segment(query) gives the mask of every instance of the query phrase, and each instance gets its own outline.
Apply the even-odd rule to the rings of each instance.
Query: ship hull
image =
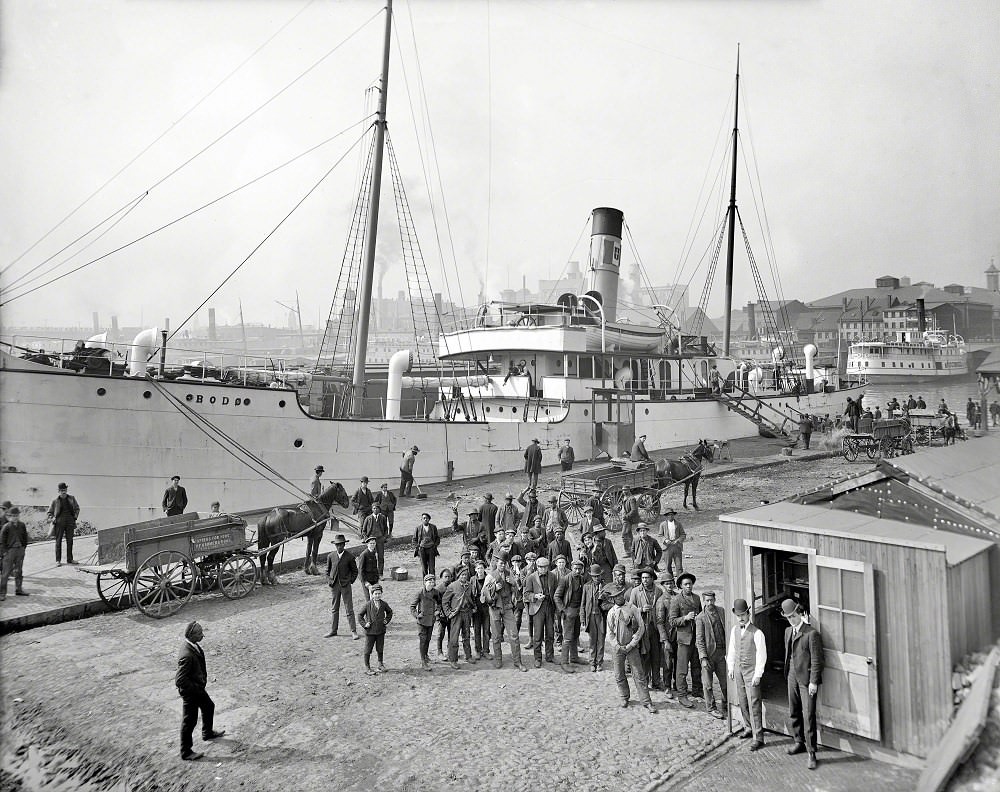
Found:
[[[598,455],[593,402],[575,401],[551,408],[537,420],[444,421],[323,419],[304,413],[293,390],[252,388],[229,384],[135,379],[79,374],[30,363],[2,352],[0,447],[4,497],[23,507],[47,508],[60,482],[66,482],[81,504],[81,518],[99,527],[131,523],[159,516],[163,492],[173,474],[181,476],[193,510],[207,510],[212,500],[233,511],[298,501],[303,494],[276,474],[305,489],[314,466],[324,465],[326,479],[340,481],[352,492],[361,475],[368,475],[375,487],[384,481],[396,486],[402,454],[414,444],[420,448],[415,471],[418,484],[524,469],[524,448],[537,436],[547,453],[546,463],[555,462],[554,450],[568,437],[581,460]],[[726,439],[756,435],[757,427],[711,398],[700,396],[667,402],[635,401],[635,415],[625,414],[626,434],[646,434],[650,449],[696,443],[699,438]],[[856,389],[801,397],[775,396],[768,403],[835,415]],[[248,465],[242,448],[265,464]]]

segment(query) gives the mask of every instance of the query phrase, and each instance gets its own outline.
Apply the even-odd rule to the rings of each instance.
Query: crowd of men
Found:
[[[728,680],[733,680],[745,726],[740,736],[751,739],[750,751],[764,746],[760,686],[768,658],[762,633],[754,627],[746,602],[737,599],[732,608],[737,620],[730,630],[713,591],[695,593],[696,575],[683,571],[684,528],[671,510],[652,532],[645,522],[637,522],[627,557],[621,561],[593,502],[586,506],[575,545],[566,538],[568,519],[554,497],[543,507],[530,486],[516,497],[510,492],[498,506],[489,492],[463,522],[453,508],[452,530],[464,539],[458,562],[439,568],[441,534],[426,512],[412,534],[413,553],[421,566],[422,585],[408,605],[418,628],[418,654],[423,669],[433,671],[432,647],[436,647],[436,661],[456,669],[485,660],[502,669],[505,651],[514,668],[522,672],[553,662],[562,673],[573,674],[582,666],[597,674],[609,659],[622,706],[628,708],[633,694],[649,712],[657,712],[649,691],[658,690],[684,708],[700,707],[714,719],[726,717]],[[383,598],[378,538],[367,535],[366,548],[357,559],[346,549],[346,537],[338,533],[327,563],[327,578],[332,591],[332,622],[328,637],[337,636],[342,605],[355,640],[365,637],[365,673],[376,675],[383,670],[384,635],[394,613]],[[791,599],[781,606],[790,624],[786,638],[789,691],[796,741],[792,753],[809,753],[809,767],[816,767],[815,699],[822,668],[822,649],[815,629],[802,645],[812,651],[804,664],[798,657],[799,631],[804,623],[801,609]],[[356,619],[350,587],[361,576],[366,605]],[[371,666],[372,649],[379,655],[377,669]]]

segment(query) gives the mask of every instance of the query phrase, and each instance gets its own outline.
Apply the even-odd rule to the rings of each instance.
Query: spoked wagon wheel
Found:
[[[154,618],[164,618],[177,612],[191,598],[199,577],[197,568],[189,557],[177,551],[161,551],[147,558],[137,569],[132,584],[132,594],[134,602],[143,613]]]
[[[869,459],[873,460],[880,456],[882,448],[882,441],[870,440],[865,444],[865,451]]]
[[[218,580],[221,591],[228,599],[239,599],[245,597],[253,591],[257,580],[257,568],[253,560],[247,556],[235,555],[226,559],[220,566]]]
[[[637,498],[637,502],[642,520],[648,523],[656,522],[660,516],[660,491],[654,490],[640,493]]]
[[[858,443],[855,439],[849,438],[845,438],[843,441],[843,454],[846,460],[852,462],[857,459],[859,451]]]
[[[97,590],[102,601],[113,611],[121,611],[129,608],[132,604],[131,585],[131,578],[128,573],[120,570],[101,571],[97,575]]]
[[[915,434],[915,441],[918,446],[928,446],[931,441],[931,432],[925,427],[918,427]]]
[[[618,532],[622,530],[623,520],[622,508],[624,500],[624,491],[619,487],[613,487],[605,491],[601,497],[601,502],[604,508],[605,520],[606,527],[613,532]]]
[[[583,515],[583,503],[575,497],[569,494],[564,491],[560,491],[558,498],[558,506],[565,514],[570,525],[575,525],[579,523]]]

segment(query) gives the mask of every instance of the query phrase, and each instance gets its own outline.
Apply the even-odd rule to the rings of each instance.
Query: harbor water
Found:
[[[923,398],[929,409],[936,409],[942,397],[950,409],[964,416],[966,403],[970,397],[977,402],[981,399],[976,375],[972,374],[968,376],[943,379],[915,379],[911,382],[897,383],[873,383],[866,388],[863,400],[864,406],[874,409],[877,405],[884,410],[888,402],[894,397],[902,404],[912,394],[915,399]],[[1000,400],[1000,394],[992,387],[987,395],[988,401]]]

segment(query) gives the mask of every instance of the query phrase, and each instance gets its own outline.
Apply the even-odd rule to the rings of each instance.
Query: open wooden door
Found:
[[[876,646],[876,615],[872,564],[816,555],[810,575],[811,601],[810,607],[813,624],[820,629],[824,647],[825,663],[817,710],[817,723],[874,740],[880,740],[880,728]]]

